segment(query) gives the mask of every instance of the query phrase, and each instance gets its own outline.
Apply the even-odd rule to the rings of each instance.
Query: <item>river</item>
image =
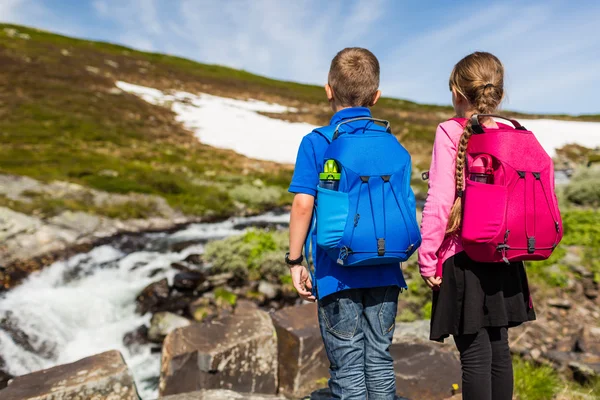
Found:
[[[19,286],[4,294],[0,301],[0,356],[5,360],[7,372],[15,376],[75,361],[88,356],[113,349],[121,351],[134,376],[142,399],[153,399],[158,397],[157,385],[160,368],[160,352],[157,344],[126,347],[123,343],[123,336],[143,324],[149,324],[151,314],[142,316],[135,313],[135,298],[144,287],[166,277],[170,282],[178,271],[170,267],[171,263],[182,260],[191,254],[201,254],[207,241],[242,233],[246,226],[272,224],[287,226],[289,214],[268,214],[255,217],[231,219],[220,223],[194,224],[173,233],[152,233],[139,236],[126,236],[115,239],[112,243],[94,248],[89,252],[76,255],[64,261],[57,262],[30,276]],[[190,243],[182,251],[172,251],[175,243]]]

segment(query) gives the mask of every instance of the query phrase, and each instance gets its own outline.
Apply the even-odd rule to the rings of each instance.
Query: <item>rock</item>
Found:
[[[573,374],[573,378],[578,382],[583,385],[584,385],[594,380],[600,376],[600,363],[596,363],[592,364],[583,362],[573,361],[569,363],[569,367]]]
[[[25,400],[92,399],[138,400],[138,396],[134,381],[119,351],[110,351],[92,356],[78,361],[14,378],[5,390],[0,391],[0,397],[4,400]]]
[[[174,241],[169,244],[169,247],[171,251],[176,252],[180,252],[189,247],[200,244],[206,244],[208,240],[209,239],[196,239],[194,240],[178,241]]]
[[[211,285],[213,287],[217,287],[222,286],[226,284],[231,280],[234,278],[234,274],[231,272],[226,272],[224,273],[212,275],[207,278],[207,280]]]
[[[175,275],[174,280],[173,286],[178,289],[184,291],[192,291],[196,289],[201,284],[206,281],[206,275],[200,272],[182,272]]]
[[[32,232],[38,229],[41,225],[41,221],[37,218],[28,216],[24,214],[16,212],[10,209],[4,207],[0,207],[0,241],[4,241],[18,234],[23,233]]]
[[[152,316],[150,327],[148,331],[148,339],[155,342],[160,343],[169,333],[178,328],[189,326],[191,323],[188,319],[169,312],[158,312]]]
[[[188,306],[188,312],[191,317],[195,320],[200,322],[201,321],[217,317],[219,313],[217,308],[214,304],[213,300],[207,297],[203,297],[195,300]]]
[[[593,354],[600,355],[600,327],[585,326],[582,331],[580,336],[577,341],[576,346],[577,350],[584,353],[589,353]]]
[[[166,311],[174,313],[181,314],[186,310],[191,302],[197,297],[192,294],[188,293],[182,293],[176,289],[172,289],[168,299],[157,307],[155,311],[158,312]]]
[[[189,263],[185,262],[175,262],[170,264],[171,268],[184,272],[193,272],[194,270],[193,265]]]
[[[275,299],[280,296],[281,292],[281,287],[272,283],[265,281],[260,281],[258,287],[258,292],[264,295],[266,299],[270,301]]]
[[[536,349],[531,350],[530,354],[532,358],[532,359],[537,361],[541,356],[542,355],[542,351],[541,350],[536,348]]]
[[[142,315],[148,312],[156,311],[160,305],[167,301],[169,297],[169,290],[168,281],[166,278],[153,283],[144,288],[140,294],[136,297],[136,311]]]
[[[589,299],[592,300],[596,299],[599,295],[598,285],[595,283],[593,279],[589,278],[585,278],[582,282],[584,291],[584,295]]]
[[[202,256],[198,254],[190,254],[183,260],[184,262],[200,266],[202,266],[204,263]]]
[[[0,370],[0,390],[1,390],[7,387],[9,381],[14,378],[13,376],[4,371]],[[0,393],[1,395],[1,391]]]
[[[99,68],[92,66],[87,66],[86,65],[85,70],[93,74],[99,74],[100,70]]]
[[[572,368],[572,366],[577,364],[586,368],[588,368],[596,374],[600,376],[600,355],[598,354],[568,352],[551,351],[544,353],[544,359],[545,358],[553,363],[557,369],[561,369]]]
[[[415,399],[426,400],[442,399],[452,395],[452,385],[460,383],[462,378],[460,362],[457,353],[448,346],[439,345],[429,341],[409,339],[405,342],[393,343],[390,349],[394,362],[397,390],[404,396]]]
[[[65,211],[60,214],[49,219],[48,222],[53,225],[63,228],[69,229],[76,232],[80,236],[92,235],[100,229],[103,225],[106,225],[105,218],[81,212]]]
[[[297,398],[309,393],[322,386],[322,381],[329,379],[329,363],[324,348],[319,329],[316,302],[296,307],[288,307],[278,311],[271,315],[277,334],[278,342],[279,378],[279,385],[280,393],[290,397]]]
[[[430,324],[430,320],[418,320],[412,322],[396,323],[393,339],[393,343],[400,343],[413,341],[417,340],[420,341],[429,341]]]
[[[570,301],[565,299],[559,299],[553,298],[555,299],[551,299],[547,300],[547,304],[552,307],[563,309],[569,309],[573,306],[572,305]]]
[[[6,365],[4,360],[1,355],[0,358],[0,390],[4,389],[7,385],[9,380],[13,378],[13,376],[9,374],[9,373],[5,371]]]
[[[283,397],[273,395],[260,395],[245,393],[239,393],[228,390],[217,389],[213,390],[205,390],[162,397],[161,400],[287,400]]]
[[[256,308],[252,303],[241,301],[237,304],[236,313],[205,324],[196,324],[174,331],[168,335],[163,344],[160,385],[159,389],[161,396],[189,392],[202,389],[228,389],[242,392],[255,393],[275,394],[277,389],[277,345],[274,327],[268,314]]]
[[[148,336],[148,327],[145,325],[141,325],[136,329],[132,331],[125,334],[123,338],[123,344],[133,352],[139,348],[139,346],[149,343]]]

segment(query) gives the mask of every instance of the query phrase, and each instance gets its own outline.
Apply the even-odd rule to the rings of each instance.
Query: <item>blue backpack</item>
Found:
[[[366,117],[344,120],[336,126],[325,126],[314,130],[328,141],[329,145],[324,156],[324,160],[336,160],[341,174],[338,191],[318,187],[312,229],[308,236],[305,251],[308,256],[310,247],[314,252],[313,233],[315,228],[317,244],[332,259],[340,265],[351,267],[387,264],[406,261],[422,243],[416,216],[416,207],[414,194],[410,186],[411,178],[411,158],[407,151],[391,133],[389,122]],[[371,123],[351,133],[344,132],[344,124],[361,120],[368,120],[386,125],[384,130]]]

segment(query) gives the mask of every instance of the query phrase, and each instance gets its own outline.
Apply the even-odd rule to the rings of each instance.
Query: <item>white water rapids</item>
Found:
[[[135,298],[146,285],[167,277],[170,283],[178,271],[170,267],[171,263],[182,260],[191,254],[202,254],[204,245],[194,244],[179,252],[169,250],[174,243],[205,241],[242,233],[244,226],[260,223],[284,225],[289,221],[289,215],[266,214],[258,217],[231,219],[221,223],[195,224],[171,234],[157,233],[143,235],[136,243],[143,243],[143,249],[127,252],[120,243],[99,246],[87,253],[77,255],[67,260],[58,262],[28,277],[24,283],[4,294],[0,301],[0,320],[26,334],[26,343],[16,343],[11,335],[0,327],[0,357],[5,360],[7,372],[16,376],[62,364],[69,363],[91,355],[114,349],[121,351],[136,380],[142,399],[153,399],[158,397],[157,386],[160,367],[160,352],[151,352],[152,344],[128,348],[123,344],[123,336],[143,324],[148,324],[152,315],[141,316],[135,313]]]

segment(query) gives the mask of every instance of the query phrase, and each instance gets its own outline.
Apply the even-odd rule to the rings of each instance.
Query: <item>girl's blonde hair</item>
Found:
[[[465,98],[468,102],[472,111],[478,114],[488,114],[494,112],[500,104],[504,95],[504,67],[498,58],[490,53],[484,52],[475,52],[465,57],[456,64],[451,73],[449,81],[450,90],[454,90],[456,94]],[[456,188],[457,198],[451,210],[446,233],[450,235],[459,229],[462,217],[462,194],[464,190],[465,179],[464,175],[466,159],[466,152],[469,140],[473,133],[470,120],[466,124],[459,142],[456,163]]]

